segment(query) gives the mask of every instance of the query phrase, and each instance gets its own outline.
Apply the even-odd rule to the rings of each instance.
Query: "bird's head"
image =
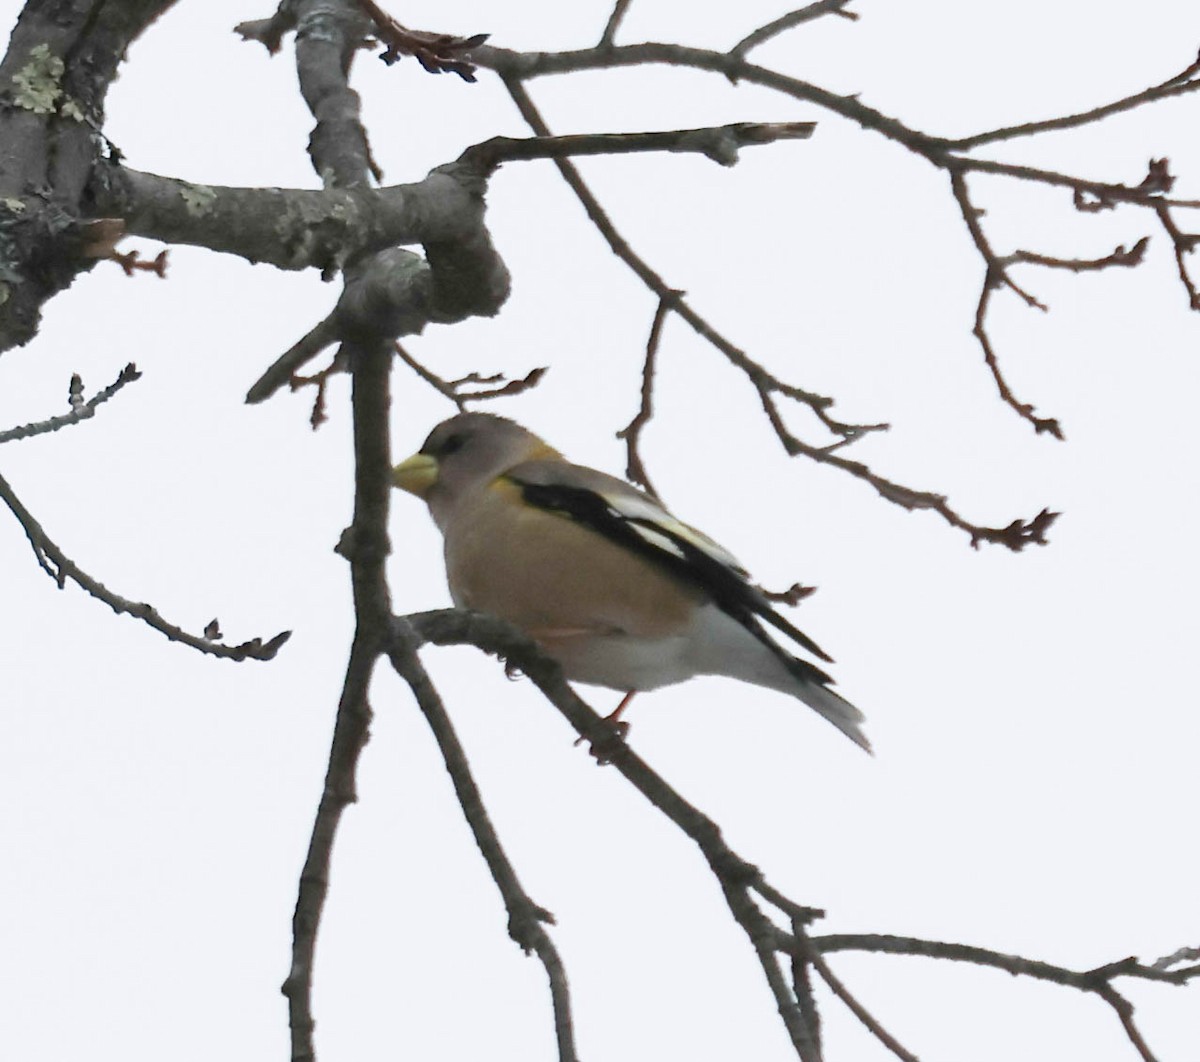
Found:
[[[393,469],[393,485],[425,500],[436,522],[441,526],[456,503],[474,490],[484,487],[506,471],[523,462],[542,459],[561,459],[561,455],[536,435],[511,420],[490,414],[472,412],[460,414],[441,423],[432,430],[419,451]]]

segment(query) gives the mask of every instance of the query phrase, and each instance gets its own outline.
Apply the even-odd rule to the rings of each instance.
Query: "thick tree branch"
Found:
[[[293,945],[291,969],[282,989],[288,1001],[292,1062],[311,1062],[315,1057],[313,1040],[312,985],[316,942],[327,893],[333,844],[343,811],[356,796],[355,783],[358,760],[367,739],[370,711],[367,695],[371,673],[388,637],[391,607],[384,566],[390,547],[387,526],[390,497],[390,375],[392,356],[388,341],[365,328],[345,343],[345,354],[351,370],[355,485],[353,518],[338,547],[349,562],[356,625],[345,679],[337,711],[325,783],[300,880],[293,922]],[[318,121],[309,153],[325,182],[363,189],[369,180],[369,153],[357,117],[357,99],[346,82],[349,63],[360,38],[361,24],[350,0],[331,5],[323,0],[296,0],[298,36],[312,29],[311,48],[298,41],[297,63],[302,93]],[[324,106],[333,100],[332,115]],[[350,271],[347,290],[356,275]]]
[[[0,82],[5,96],[0,112],[0,297],[0,351],[25,343],[36,333],[43,303],[69,285],[77,274],[95,263],[85,250],[87,242],[79,220],[85,213],[84,190],[103,143],[94,133],[103,126],[105,95],[128,45],[171,4],[171,0],[133,0],[119,5],[77,0],[69,3],[25,5],[0,64]]]

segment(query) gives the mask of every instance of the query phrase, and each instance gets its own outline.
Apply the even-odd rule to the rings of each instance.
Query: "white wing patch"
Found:
[[[683,540],[718,562],[747,578],[747,573],[741,562],[726,549],[699,531],[679,521],[650,499],[636,494],[612,494],[601,491],[600,495],[613,513],[625,520],[628,527],[654,548],[681,559],[686,559],[685,553],[670,536]]]

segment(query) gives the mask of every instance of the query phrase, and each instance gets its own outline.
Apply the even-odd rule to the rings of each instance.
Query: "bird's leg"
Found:
[[[631,724],[619,718],[631,702],[637,691],[631,690],[626,693],[619,703],[616,709],[608,715],[604,717],[602,721],[611,728],[615,737],[623,741],[628,735]],[[582,744],[586,739],[581,736],[574,743],[575,747]]]
[[[630,726],[628,722],[622,721],[620,717],[627,708],[636,694],[637,690],[630,690],[623,697],[615,710],[605,717],[604,721],[612,726],[622,738],[627,736]]]

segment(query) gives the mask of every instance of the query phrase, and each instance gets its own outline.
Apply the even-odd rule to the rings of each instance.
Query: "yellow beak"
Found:
[[[392,477],[393,485],[420,498],[424,498],[437,481],[439,469],[437,460],[429,455],[418,453],[413,455],[394,468]]]

